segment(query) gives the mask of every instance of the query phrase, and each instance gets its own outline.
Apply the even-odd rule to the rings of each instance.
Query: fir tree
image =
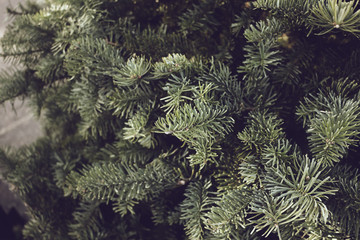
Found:
[[[30,219],[22,231],[24,239],[232,239],[246,240],[259,239],[360,239],[359,139],[360,131],[360,11],[357,0],[262,0],[250,1],[228,0],[153,0],[49,0],[42,5],[30,2],[15,9],[7,10],[13,19],[1,41],[1,56],[16,67],[1,73],[0,102],[29,97],[35,112],[42,116],[46,136],[31,145],[15,150],[0,150],[0,161],[6,180],[13,184],[27,205]]]

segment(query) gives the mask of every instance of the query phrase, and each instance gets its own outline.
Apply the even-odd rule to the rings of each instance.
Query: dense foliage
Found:
[[[24,239],[137,239],[312,239],[359,239],[360,221],[359,148],[360,124],[360,14],[358,1],[332,0],[175,0],[48,0],[45,4],[28,3],[8,12],[14,18],[1,41],[1,56],[17,67],[0,74],[0,102],[28,97],[34,110],[42,119],[46,136],[33,144],[16,150],[0,150],[0,163],[6,170],[4,176],[18,191],[27,205],[31,219],[23,229]]]

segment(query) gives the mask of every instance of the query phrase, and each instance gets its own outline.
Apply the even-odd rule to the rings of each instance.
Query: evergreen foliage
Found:
[[[0,150],[0,163],[7,181],[13,185],[27,205],[30,218],[23,230],[24,239],[193,239],[249,239],[360,239],[359,135],[360,131],[360,9],[357,1],[333,0],[176,0],[49,0],[41,4],[30,2],[8,11],[13,19],[1,41],[1,56],[16,67],[0,73],[0,102],[29,97],[34,111],[41,115],[46,136],[28,147]]]

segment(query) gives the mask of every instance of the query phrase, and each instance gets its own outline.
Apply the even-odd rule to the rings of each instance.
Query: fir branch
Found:
[[[206,228],[211,231],[211,234],[219,238],[228,239],[232,239],[231,236],[236,234],[236,232],[242,232],[245,228],[246,224],[247,210],[251,201],[252,201],[251,192],[245,189],[241,190],[233,190],[227,191],[215,202],[215,206],[211,207],[211,211],[207,212],[206,217]]]
[[[173,75],[171,77],[163,88],[163,90],[167,91],[168,95],[167,96],[160,99],[161,100],[165,102],[165,104],[160,107],[165,108],[165,112],[170,112],[175,109],[178,109],[182,104],[183,103],[190,102],[194,99],[189,96],[194,89],[194,85],[190,85],[190,79],[187,78],[183,72],[180,72],[180,77]]]
[[[53,165],[54,175],[54,179],[56,183],[57,186],[62,189],[65,186],[66,180],[71,171],[75,168],[76,164],[80,161],[81,156],[77,155],[76,156],[77,152],[76,151],[70,152],[64,151],[60,153],[54,153],[54,158],[56,159],[56,163]]]
[[[261,182],[260,182],[259,181],[261,173],[262,175],[261,167],[262,167],[259,163],[259,162],[255,157],[250,155],[245,158],[246,159],[241,159],[242,161],[238,166],[239,183],[238,184],[243,182],[247,185],[256,184],[260,184],[260,187],[263,187]]]
[[[215,1],[211,0],[211,1],[196,5],[194,3],[193,8],[189,9],[185,12],[179,17],[179,25],[183,33],[187,35],[197,31],[211,31],[207,34],[211,34],[213,27],[211,26],[218,26],[219,22],[212,16],[214,13]]]
[[[273,114],[266,112],[268,111],[263,112],[258,111],[250,113],[248,121],[248,125],[243,131],[238,133],[238,137],[244,145],[244,149],[253,150],[258,153],[260,153],[262,147],[275,142],[275,141],[285,137],[284,133],[281,127],[283,121],[279,119]]]
[[[197,240],[204,239],[204,228],[205,214],[209,209],[211,203],[212,203],[209,190],[211,186],[211,182],[208,180],[203,181],[205,182],[199,181],[195,182],[191,182],[187,187],[184,193],[185,197],[184,201],[180,204],[181,214],[180,219],[184,221],[185,228],[187,236],[191,239]]]
[[[293,145],[286,139],[279,139],[276,143],[267,145],[263,150],[262,155],[262,159],[266,161],[263,165],[270,166],[276,168],[280,166],[287,165],[292,165],[292,163],[296,158],[296,157],[300,155],[300,152],[297,145]]]
[[[157,154],[156,150],[146,148],[136,143],[135,144],[128,141],[123,140],[119,140],[111,144],[107,144],[103,149],[102,147],[101,152],[97,153],[96,159],[100,161],[111,161],[116,162],[123,161],[140,166],[143,166],[154,158]]]
[[[84,168],[81,172],[82,177],[78,179],[76,191],[78,192],[87,199],[96,199],[107,202],[111,200],[118,199],[117,201],[126,202],[133,200],[147,200],[165,190],[175,186],[176,176],[172,170],[158,160],[156,160],[148,164],[143,169],[136,166],[127,165],[126,163],[108,163],[96,164],[91,167]]]
[[[95,201],[96,202],[80,202],[78,207],[73,213],[73,221],[69,225],[70,230],[69,234],[72,239],[77,239],[81,240],[90,239],[104,239],[107,235],[103,229],[103,218],[99,207],[100,203]]]
[[[273,66],[277,66],[281,62],[282,58],[280,56],[280,51],[274,49],[274,45],[267,44],[262,42],[257,45],[248,45],[243,49],[247,52],[243,67],[240,67],[239,72],[243,72],[246,73],[248,78],[254,79],[263,77],[267,76]]]
[[[34,19],[33,15],[19,15],[14,21],[11,25],[9,25],[4,35],[1,39],[1,56],[7,59],[11,59],[15,62],[26,63],[26,65],[32,65],[39,60],[40,57],[51,48],[52,40],[54,34],[53,29],[48,29],[35,19]]]
[[[151,109],[147,110],[143,109],[140,109],[137,114],[136,114],[125,123],[126,126],[123,129],[124,132],[123,139],[132,142],[132,143],[137,142],[141,145],[147,148],[152,148],[154,149],[158,143],[153,134],[152,131],[151,127],[147,126],[149,125],[148,121],[151,113]]]
[[[196,52],[196,50],[193,43],[180,32],[168,32],[168,27],[165,25],[161,25],[157,27],[141,27],[138,23],[137,25],[133,23],[127,18],[120,18],[119,21],[118,27],[116,30],[120,35],[121,43],[124,47],[127,52],[136,54],[158,60],[170,53],[187,52],[191,53]]]
[[[243,96],[244,92],[242,84],[238,81],[237,76],[231,74],[229,67],[222,63],[216,62],[212,59],[209,71],[204,71],[204,74],[200,75],[199,78],[200,80],[208,82],[215,85],[214,90],[220,94],[220,102],[224,105],[228,107],[230,111],[234,111],[239,114],[245,108]]]
[[[171,134],[182,140],[190,143],[191,144],[195,143],[199,139],[207,139],[209,140],[217,138],[213,135],[215,134],[221,137],[230,132],[233,121],[230,117],[226,116],[226,109],[221,110],[207,105],[207,104],[200,102],[195,102],[195,108],[188,104],[184,104],[182,108],[177,109],[169,114],[167,114],[165,118],[159,118],[155,124],[160,133]]]
[[[162,61],[159,61],[154,64],[154,69],[152,73],[155,79],[159,79],[168,77],[179,72],[183,73],[185,77],[190,75],[191,73],[192,72],[197,70],[197,68],[201,68],[202,63],[201,62],[197,63],[194,59],[187,59],[185,55],[176,53],[172,54],[170,54],[166,57],[162,57]]]
[[[29,76],[30,75],[29,71],[25,71],[15,70],[12,72],[8,71],[8,72],[5,71],[1,72],[0,79],[0,103],[3,103],[8,100],[14,99],[17,97],[25,97],[28,93],[28,89],[30,85]]]
[[[214,163],[218,164],[218,163],[217,159],[221,150],[221,149],[220,145],[213,142],[213,140],[208,140],[200,139],[192,145],[191,148],[195,150],[195,153],[188,156],[187,158],[189,161],[191,166],[198,165],[199,167],[199,171],[203,169],[206,165],[210,163]]]
[[[357,193],[359,190],[359,180],[360,176],[357,169],[353,169],[353,168],[349,166],[345,166],[337,165],[332,171],[331,175],[336,179],[335,186],[340,190],[334,195],[336,196],[331,197],[328,204],[330,209],[333,214],[333,220],[339,227],[341,232],[347,235],[351,236],[355,239],[359,239],[360,235],[359,221],[360,221],[359,209],[360,199]]]
[[[298,110],[298,115],[302,115],[306,117],[310,117],[310,125],[308,131],[310,134],[308,138],[310,147],[313,154],[325,165],[332,165],[343,157],[350,145],[355,145],[360,126],[359,117],[359,110],[358,102],[353,100],[349,100],[331,95],[329,97],[319,94],[316,102],[309,99],[305,99],[305,105],[302,105]]]
[[[321,35],[326,34],[337,29],[354,34],[355,36],[359,37],[360,27],[359,21],[360,19],[360,10],[357,10],[358,0],[348,2],[340,0],[332,0],[326,1],[322,0],[314,4],[311,10],[312,12],[308,19],[308,23],[310,27],[310,32],[315,28],[323,29],[317,34]]]
[[[43,216],[39,215],[33,215],[31,219],[26,224],[22,232],[23,236],[27,239],[36,239],[43,240],[50,239],[59,240],[64,239],[65,236],[61,236],[59,232],[56,232],[53,225],[54,223],[49,219],[45,219]]]
[[[227,239],[250,240],[267,238],[292,239],[359,239],[359,215],[357,147],[360,128],[359,115],[359,47],[358,0],[257,0],[252,2],[229,0],[199,1],[193,5],[189,0],[168,1],[50,0],[44,8],[30,7],[13,12],[14,18],[1,41],[1,56],[20,64],[23,70],[1,75],[0,102],[29,96],[33,105],[42,113],[48,138],[12,152],[0,151],[0,162],[8,167],[4,175],[25,201],[32,217],[23,232],[26,239]],[[296,113],[303,122],[306,133],[300,130],[292,112],[297,108]],[[340,167],[347,163],[353,170]]]
[[[91,37],[89,36],[85,36],[78,39],[71,44],[70,50],[65,59],[65,68],[68,73],[72,76],[80,75],[85,73],[97,76],[113,74],[111,73],[117,71],[124,63],[122,55],[121,49],[117,49],[112,46],[104,39]]]
[[[180,209],[179,205],[173,206],[172,202],[167,198],[166,199],[166,195],[160,195],[159,197],[155,198],[150,202],[150,206],[152,214],[152,218],[153,222],[157,225],[164,224],[168,224],[171,226],[177,224],[179,224],[183,221],[179,218],[181,217],[181,212],[178,210]]]
[[[289,213],[288,210],[292,207],[290,203],[277,198],[272,197],[263,191],[258,191],[254,193],[253,200],[250,205],[252,217],[248,219],[254,225],[254,230],[258,231],[265,230],[262,236],[269,237],[270,233],[275,232],[278,236],[280,240],[282,240],[282,236],[280,226],[290,223],[294,221],[298,218],[295,211]]]
[[[38,63],[35,68],[35,76],[41,79],[46,84],[51,84],[57,80],[66,78],[66,75],[63,68],[63,57],[50,55],[43,58]]]
[[[254,24],[250,25],[248,29],[245,30],[244,35],[246,39],[249,43],[267,43],[267,45],[271,45],[271,44],[276,42],[278,37],[281,36],[282,33],[286,32],[286,27],[283,22],[276,18],[272,17],[273,18],[270,18],[265,21],[260,21]]]
[[[316,0],[287,0],[283,1],[279,0],[258,0],[254,2],[255,8],[259,8],[265,10],[269,10],[273,13],[280,18],[287,18],[287,20],[292,21],[298,25],[302,24],[310,14],[312,6],[316,3]]]
[[[147,82],[149,78],[148,73],[150,69],[151,64],[144,59],[146,58],[140,57],[135,57],[133,58],[129,58],[127,62],[122,66],[121,66],[119,70],[115,69],[115,72],[111,72],[111,76],[113,77],[114,81],[114,83],[118,85],[119,87],[130,86],[140,82],[149,83]]]
[[[275,198],[284,202],[289,206],[291,206],[291,210],[289,209],[288,214],[293,217],[291,221],[297,221],[305,219],[310,223],[317,225],[318,222],[327,223],[330,214],[324,202],[328,197],[330,195],[334,195],[337,189],[331,187],[332,180],[330,176],[323,178],[322,176],[326,171],[321,162],[316,162],[316,160],[305,157],[302,161],[298,169],[292,169],[289,167],[286,169],[273,169],[273,174],[269,174],[264,180],[265,188],[270,190],[271,195],[275,197]]]
[[[110,110],[112,110],[113,114],[114,115],[121,118],[128,118],[134,115],[140,106],[145,108],[150,105],[154,103],[156,93],[154,88],[153,90],[150,86],[139,85],[138,87],[127,89],[116,89],[113,91],[109,92],[108,97],[107,105]]]

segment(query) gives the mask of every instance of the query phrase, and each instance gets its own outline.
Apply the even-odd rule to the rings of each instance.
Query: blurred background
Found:
[[[4,105],[0,105],[0,148],[9,147],[16,149],[21,146],[29,144],[42,135],[42,131],[39,122],[33,115],[27,101],[17,100],[12,104],[7,101]],[[27,221],[26,208],[17,195],[10,190],[12,190],[12,186],[3,181],[0,168],[0,240],[4,240],[21,239],[20,233],[23,225]],[[11,20],[7,14],[7,7],[16,8],[19,3],[24,3],[24,0],[0,0],[0,38],[3,35],[7,25]],[[11,63],[6,63],[0,58],[0,71],[10,68]]]

